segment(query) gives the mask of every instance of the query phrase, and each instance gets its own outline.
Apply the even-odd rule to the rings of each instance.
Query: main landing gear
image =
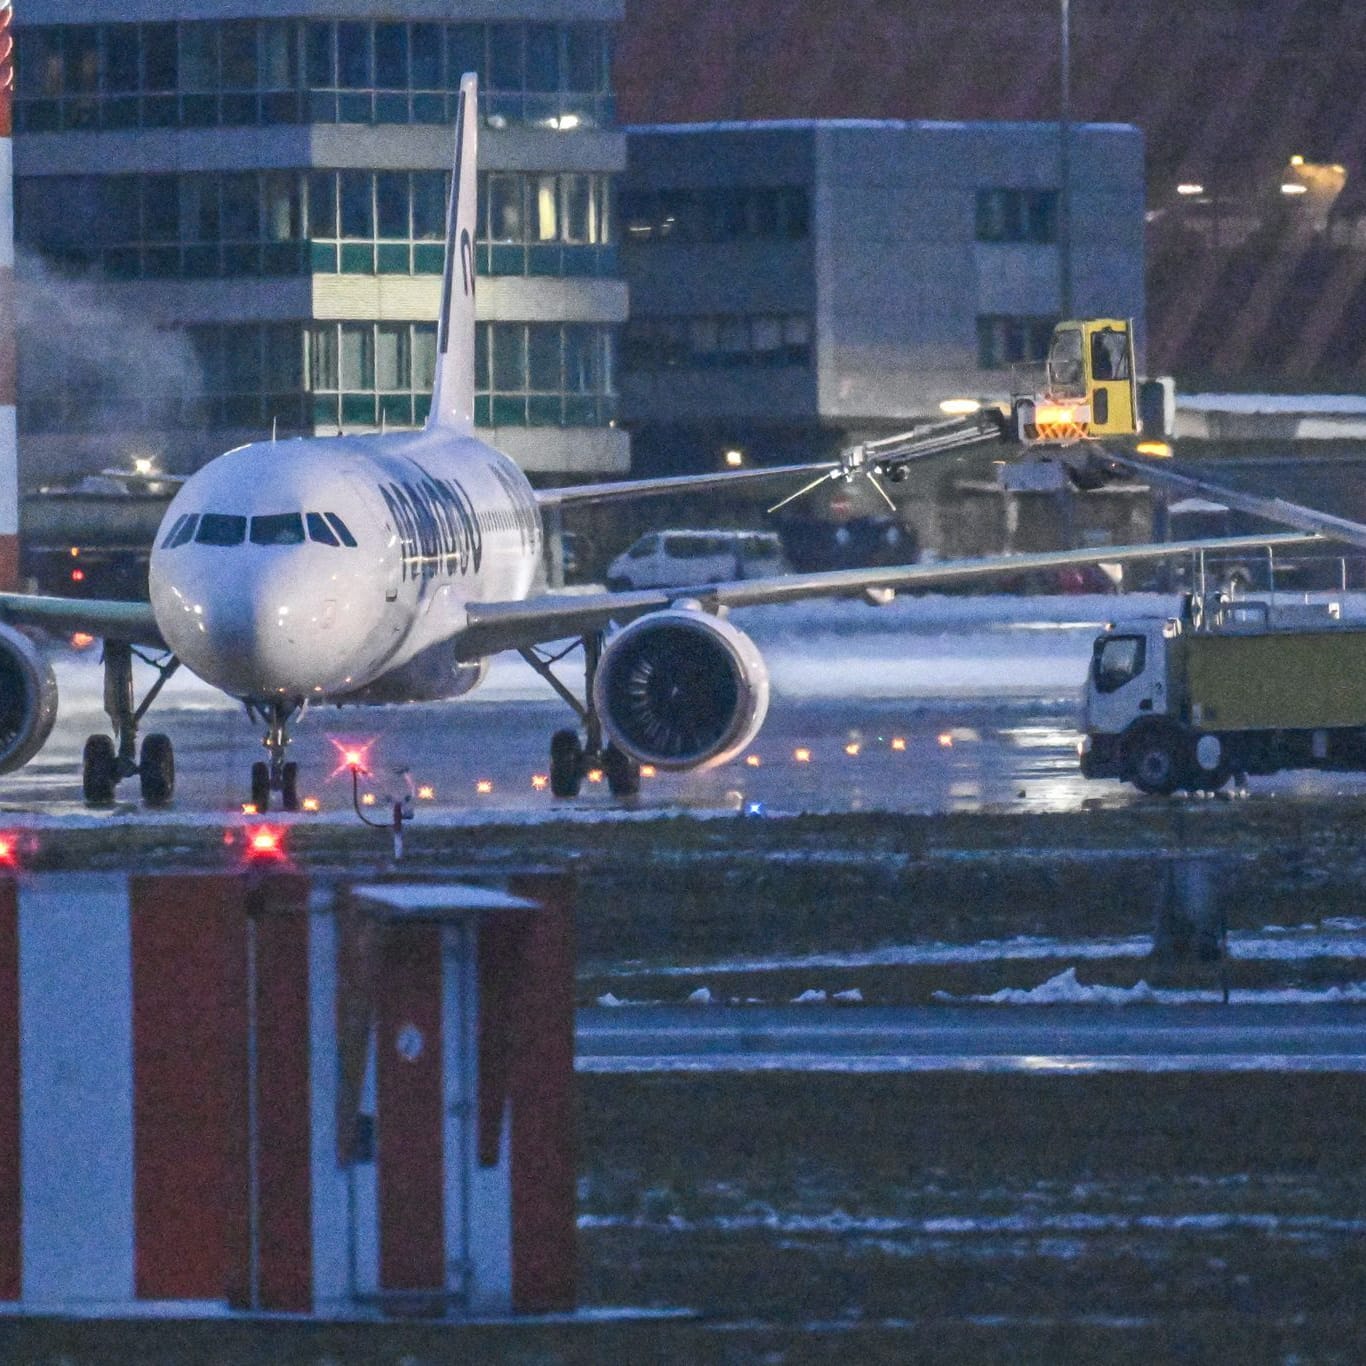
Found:
[[[269,810],[272,792],[279,793],[281,810],[292,813],[300,809],[297,763],[283,759],[289,742],[287,723],[304,712],[305,704],[300,698],[259,703],[249,700],[245,703],[249,717],[256,721],[265,721],[267,728],[263,743],[269,755],[269,760],[252,763],[250,778],[250,802],[259,814]]]
[[[143,739],[139,756],[136,736],[140,722],[168,679],[178,670],[179,660],[173,656],[161,661],[150,659],[125,642],[107,641],[104,648],[104,707],[115,733],[91,735],[85,743],[82,764],[82,789],[85,803],[95,806],[112,804],[119,781],[135,775],[139,777],[142,801],[149,806],[162,807],[172,800],[175,783],[174,755],[170,738],[163,734],[149,734]],[[158,676],[140,705],[134,706],[132,660],[135,655],[156,669]]]
[[[590,772],[601,771],[613,796],[619,798],[635,797],[639,793],[641,776],[639,763],[609,742],[604,746],[601,722],[593,705],[593,685],[604,642],[603,632],[595,632],[582,637],[585,656],[585,696],[582,702],[554,675],[553,667],[569,650],[548,659],[530,648],[521,649],[520,654],[554,689],[578,715],[583,723],[584,733],[569,729],[556,730],[550,745],[550,787],[553,795],[560,798],[578,797],[584,779]]]

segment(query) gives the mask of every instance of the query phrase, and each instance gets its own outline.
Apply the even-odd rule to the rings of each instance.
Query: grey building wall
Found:
[[[637,450],[671,444],[681,459],[708,464],[716,454],[699,448],[747,440],[798,456],[855,435],[893,430],[939,414],[939,401],[955,397],[1005,398],[1009,389],[1009,366],[984,362],[983,320],[1000,319],[1035,345],[1058,315],[1060,278],[1055,220],[1033,240],[979,240],[979,193],[996,191],[1056,197],[1059,183],[1058,128],[1050,124],[979,124],[842,120],[641,127],[628,130],[628,170],[623,182],[623,259],[632,299],[631,343],[623,357],[623,417],[637,432]],[[1072,129],[1073,310],[1081,315],[1133,317],[1143,335],[1143,144],[1136,127],[1080,124]],[[809,225],[798,239],[678,240],[662,226],[676,195],[793,186],[809,199]],[[673,356],[648,356],[669,343],[668,324],[709,314],[748,318],[805,313],[812,325],[807,363],[765,356],[699,365],[679,330]]]

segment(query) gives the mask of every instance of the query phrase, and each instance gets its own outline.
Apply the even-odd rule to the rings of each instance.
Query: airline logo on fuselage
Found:
[[[417,480],[395,480],[380,485],[380,492],[386,503],[402,546],[402,578],[426,580],[438,574],[449,576],[479,572],[482,556],[482,532],[471,498],[458,481],[425,475]]]

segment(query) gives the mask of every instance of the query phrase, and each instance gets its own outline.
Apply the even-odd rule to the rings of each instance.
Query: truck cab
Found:
[[[1180,622],[1146,619],[1109,627],[1095,640],[1083,695],[1082,739],[1079,751],[1084,777],[1126,777],[1135,728],[1168,729],[1172,697],[1169,676],[1169,642],[1180,630]],[[1166,781],[1166,774],[1153,774],[1158,781]]]

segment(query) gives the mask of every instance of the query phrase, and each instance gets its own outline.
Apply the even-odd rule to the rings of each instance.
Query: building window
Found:
[[[233,21],[21,27],[18,31],[16,122],[21,131],[169,127],[235,126],[290,123],[452,123],[460,76],[468,70],[480,74],[482,115],[492,128],[519,124],[558,129],[609,126],[616,120],[611,85],[611,27],[595,23],[457,23],[251,19]]]
[[[731,187],[688,190],[677,189],[622,193],[621,212],[627,242],[711,243],[750,240],[754,241],[801,240],[809,233],[809,204],[807,192],[803,187]]]
[[[481,174],[477,261],[481,273],[491,275],[610,276],[616,274],[616,253],[613,244],[612,177],[589,173],[498,173]]]
[[[56,262],[77,270],[97,268],[112,278],[292,275],[314,273],[441,275],[450,174],[442,171],[296,171],[102,177],[23,177],[17,184],[19,241]],[[585,173],[505,174],[482,175],[477,268],[482,275],[614,276],[617,262],[611,239],[611,176]]]
[[[991,188],[978,190],[976,198],[976,237],[979,242],[1049,244],[1057,241],[1058,194],[1056,190]]]
[[[340,323],[314,323],[307,328],[304,346],[312,426],[319,432],[343,428],[410,427],[426,421],[435,371],[436,329],[431,323],[348,322]]]
[[[616,416],[616,391],[614,371],[615,328],[597,324],[508,323],[496,322],[476,324],[475,419],[479,426],[605,426]]]
[[[625,370],[640,372],[674,368],[721,368],[761,366],[801,366],[810,365],[811,325],[806,314],[775,315],[707,315],[691,317],[633,319],[624,330],[622,363]]]
[[[1000,369],[1015,363],[1046,360],[1056,319],[1052,317],[996,315],[984,315],[977,318],[979,365],[982,369]]]

